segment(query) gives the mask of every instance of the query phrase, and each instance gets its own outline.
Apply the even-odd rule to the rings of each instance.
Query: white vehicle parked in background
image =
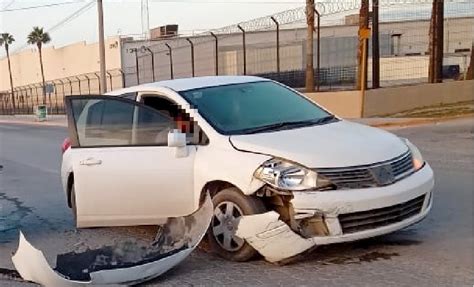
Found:
[[[74,211],[78,227],[138,225],[161,224],[165,218],[191,214],[199,208],[200,201],[208,190],[214,203],[214,216],[207,235],[210,245],[220,255],[230,260],[245,261],[255,255],[257,250],[265,253],[252,238],[236,236],[236,229],[249,230],[240,219],[275,211],[284,225],[299,237],[314,245],[351,241],[385,234],[404,228],[422,220],[432,207],[433,172],[414,145],[388,132],[340,119],[292,89],[273,81],[256,77],[226,76],[182,79],[147,84],[115,91],[105,96],[72,96],[66,98],[70,137],[63,147],[62,179],[69,205]],[[260,239],[282,236],[282,225],[264,231]],[[252,220],[245,220],[245,224],[252,225]]]

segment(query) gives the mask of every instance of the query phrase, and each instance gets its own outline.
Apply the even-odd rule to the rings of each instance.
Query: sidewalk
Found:
[[[411,126],[419,125],[442,122],[462,118],[474,117],[473,113],[472,114],[460,115],[444,117],[407,118],[395,118],[393,117],[377,118],[347,119],[351,121],[375,127],[384,128],[393,128]],[[0,115],[0,124],[5,123],[22,124],[48,126],[67,127],[67,120],[65,115],[49,115],[46,122],[37,122],[34,115],[22,115],[10,116]]]
[[[6,115],[0,115],[0,123],[26,124],[31,125],[52,126],[67,127],[67,120],[65,115],[47,115],[47,121],[40,122],[36,120],[36,115],[16,115],[12,116]]]
[[[384,118],[372,118],[352,119],[348,119],[351,121],[367,125],[374,127],[383,128],[396,128],[414,126],[428,124],[434,124],[447,121],[464,118],[470,118],[474,117],[471,113],[470,115],[462,115],[446,117],[441,117],[419,118],[394,118],[390,117]]]

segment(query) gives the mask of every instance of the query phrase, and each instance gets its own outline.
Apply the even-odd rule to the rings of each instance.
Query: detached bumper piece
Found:
[[[241,217],[236,234],[238,236],[244,239],[255,249],[270,262],[278,262],[298,255],[310,249],[316,245],[311,238],[306,239],[295,233],[289,226],[279,219],[279,214],[274,211],[271,211],[266,213]]]
[[[94,251],[94,255],[86,258],[79,256],[69,256],[75,252],[68,254],[68,265],[51,268],[42,252],[31,245],[20,231],[19,248],[12,258],[13,264],[24,280],[34,282],[44,286],[60,287],[94,285],[129,285],[136,284],[150,280],[163,274],[181,262],[190,254],[203,238],[206,232],[213,214],[212,202],[209,195],[205,201],[198,211],[186,217],[172,218],[161,228],[156,240],[145,251],[140,254],[138,261],[135,255],[134,260],[117,262],[116,258],[120,257],[121,250],[115,250],[109,246]],[[142,250],[142,246],[137,246]],[[61,255],[57,255],[59,260]],[[69,270],[75,268],[79,270]]]

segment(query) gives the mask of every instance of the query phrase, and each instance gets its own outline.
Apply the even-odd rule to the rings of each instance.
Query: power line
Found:
[[[1,10],[0,9],[0,13],[5,12],[10,12],[28,10],[42,8],[52,7],[56,6],[60,6],[72,4],[77,4],[85,1],[76,1],[70,2],[54,3],[41,5],[31,6],[26,7],[14,8],[8,9],[8,7],[16,0],[13,0],[13,1],[9,3]]]
[[[285,4],[283,5],[292,4],[304,4],[304,1],[261,1],[239,0],[207,0],[209,1],[203,0],[151,0],[151,2],[158,3],[176,3],[187,4],[191,3],[212,4]]]
[[[89,2],[84,6],[72,14],[56,24],[47,30],[47,32],[51,33],[59,29],[69,22],[78,17],[94,6],[95,1],[90,1],[92,2]]]
[[[84,13],[88,10],[94,5],[95,1],[90,1],[92,2],[89,2],[85,5],[77,10],[73,13],[56,24],[47,30],[45,31],[48,33],[52,33],[65,25],[72,20],[78,17]],[[23,43],[20,47],[16,48],[13,52],[16,52],[23,49],[29,45],[27,43]]]
[[[6,9],[12,5],[15,1],[16,0],[11,0],[10,2],[5,5],[2,9]]]

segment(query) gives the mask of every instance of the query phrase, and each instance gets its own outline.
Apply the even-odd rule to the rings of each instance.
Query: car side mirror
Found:
[[[184,157],[188,156],[188,149],[186,145],[186,134],[176,129],[172,130],[168,133],[168,147],[174,147],[176,148],[176,152],[175,156],[179,158],[180,157]]]

